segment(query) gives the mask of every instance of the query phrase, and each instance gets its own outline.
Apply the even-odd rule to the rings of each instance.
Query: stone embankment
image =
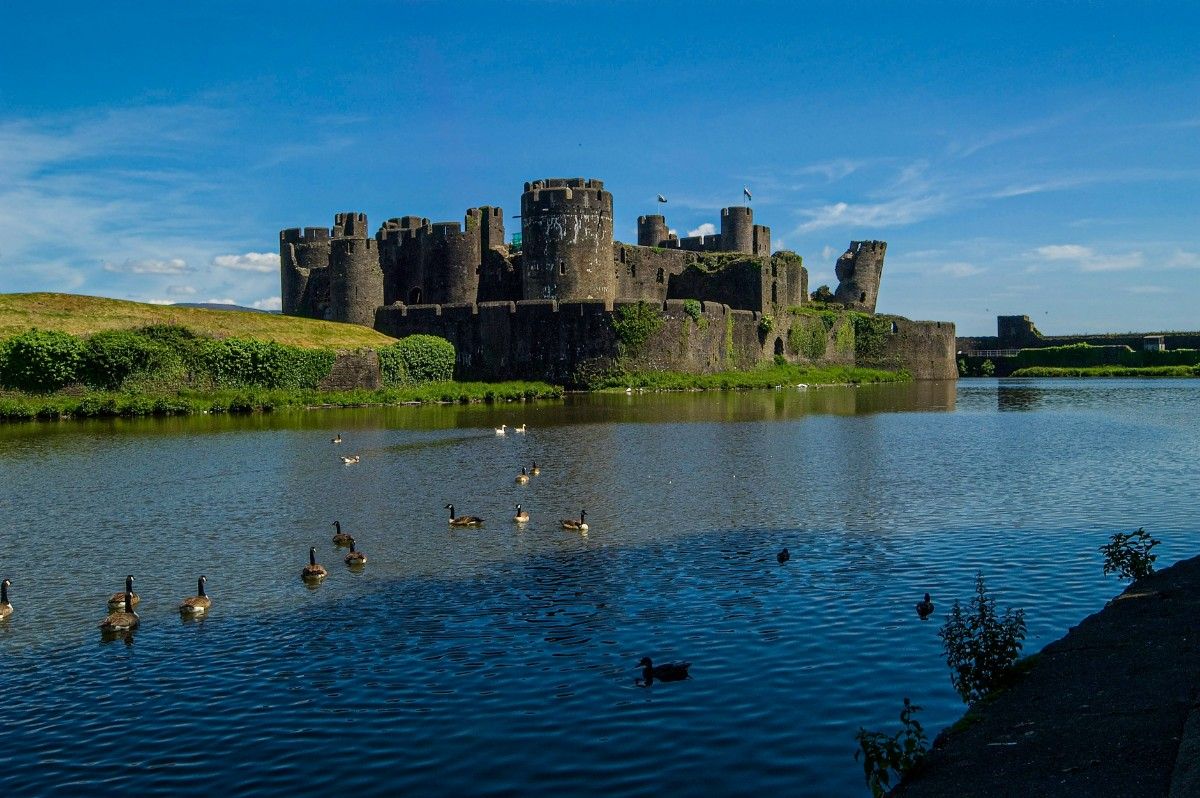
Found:
[[[922,771],[906,781],[892,794],[904,798],[946,798],[1020,796],[1111,798],[1180,798],[1200,795],[1200,557],[1183,561],[1137,583],[1057,641],[1047,646],[1024,679],[978,712],[978,721],[939,740]]]

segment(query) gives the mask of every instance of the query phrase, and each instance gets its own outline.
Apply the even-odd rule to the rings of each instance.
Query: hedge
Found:
[[[419,334],[408,336],[391,345],[381,348],[378,352],[384,385],[394,386],[446,381],[453,379],[456,354],[453,344],[445,339],[436,336]]]

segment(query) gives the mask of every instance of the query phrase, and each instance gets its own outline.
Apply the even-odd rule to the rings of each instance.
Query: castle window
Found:
[[[777,356],[782,356],[784,352],[784,345],[782,337],[777,337],[774,344],[774,354]]]
[[[773,263],[771,267],[771,274],[773,278],[778,276],[777,275],[777,265]]]
[[[860,295],[860,302],[865,303],[867,297],[866,292],[861,292]]]
[[[665,283],[665,274],[664,269],[660,268],[657,270],[656,281],[658,283]]]
[[[631,264],[629,267],[630,273],[631,278],[637,278],[637,268],[635,264]]]
[[[559,260],[559,275],[565,275],[566,267],[565,260]]]
[[[778,302],[777,293],[777,283],[773,282],[771,289],[771,301],[773,304]]]
[[[420,304],[421,300],[421,287],[415,287],[410,291],[408,304]]]

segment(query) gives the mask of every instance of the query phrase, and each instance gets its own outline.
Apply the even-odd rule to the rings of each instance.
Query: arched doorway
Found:
[[[774,355],[778,356],[782,356],[784,352],[784,343],[782,337],[777,337],[774,343]]]
[[[413,287],[409,294],[408,304],[413,305],[421,303],[422,293],[420,287]]]

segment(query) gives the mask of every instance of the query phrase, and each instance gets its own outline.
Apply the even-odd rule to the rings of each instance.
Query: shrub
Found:
[[[0,383],[5,387],[33,393],[53,392],[78,379],[83,359],[83,343],[77,338],[66,333],[51,331],[41,331],[34,329],[5,340],[0,346]]]
[[[830,289],[828,285],[821,285],[816,291],[811,294],[812,301],[822,303],[832,303],[835,299],[835,295]]]
[[[698,300],[692,299],[687,299],[683,301],[683,310],[685,314],[691,318],[694,322],[699,323],[702,312],[702,305]]]
[[[150,374],[167,370],[179,362],[179,358],[171,348],[136,332],[121,330],[111,330],[97,333],[88,338],[84,345],[81,376],[88,385],[104,389],[117,389],[132,375],[139,373]]]
[[[975,596],[971,600],[969,613],[965,613],[956,599],[949,617],[938,633],[951,671],[951,680],[955,690],[966,704],[977,700],[1002,684],[1017,658],[1026,634],[1026,626],[1023,609],[1007,609],[1002,617],[997,615],[995,599],[987,595],[983,576],[979,573],[976,580]]]
[[[967,362],[964,358],[959,358],[957,361],[957,368],[959,376],[967,376],[968,371],[968,367]]]
[[[1139,527],[1136,531],[1128,533],[1117,532],[1112,535],[1109,543],[1098,547],[1104,557],[1104,574],[1117,573],[1120,578],[1136,580],[1149,576],[1154,572],[1153,562],[1158,557],[1150,551],[1161,542]]]
[[[640,300],[636,305],[626,305],[621,307],[613,314],[612,321],[618,344],[618,349],[622,355],[637,355],[650,338],[661,329],[663,322],[662,311],[657,307]]]
[[[911,703],[909,698],[905,697],[900,717],[902,728],[895,736],[889,736],[881,732],[869,732],[860,726],[855,738],[860,747],[855,753],[855,761],[862,757],[865,777],[874,798],[880,798],[885,795],[891,783],[892,774],[899,778],[911,771],[921,763],[927,752],[926,736],[921,724],[912,716],[922,708]]]
[[[314,388],[329,374],[336,356],[332,350],[304,349],[261,340],[230,338],[231,339],[203,341],[199,349],[200,370],[211,376],[216,385],[223,386],[278,388]]]
[[[864,361],[875,361],[883,357],[891,329],[892,321],[863,313],[852,313],[854,333],[854,345],[856,357]]]
[[[378,351],[384,385],[405,385],[445,381],[453,379],[456,354],[453,344],[445,339],[430,335],[411,335]]]
[[[990,377],[994,375],[995,371],[995,366],[992,360],[988,359],[985,359],[980,366],[980,375],[986,377]]]
[[[761,318],[758,325],[758,333],[764,338],[771,333],[774,327],[774,317],[768,314],[764,314]]]

